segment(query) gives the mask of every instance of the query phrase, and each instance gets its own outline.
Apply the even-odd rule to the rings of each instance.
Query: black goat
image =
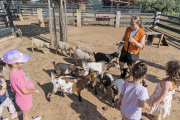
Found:
[[[96,53],[93,53],[94,55],[95,61],[97,62],[101,61],[99,62],[103,61],[108,63],[111,62],[112,59],[116,57],[117,59],[119,56],[119,52],[115,52],[111,54],[106,54],[98,52],[98,53],[95,54]]]

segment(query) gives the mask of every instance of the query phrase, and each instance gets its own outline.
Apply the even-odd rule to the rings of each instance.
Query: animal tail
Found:
[[[53,65],[55,65],[55,61],[51,63],[53,63]]]
[[[93,55],[95,55],[95,52],[93,52]]]
[[[53,84],[54,80],[55,76],[56,76],[54,72],[51,72],[51,77],[52,79],[51,81]]]

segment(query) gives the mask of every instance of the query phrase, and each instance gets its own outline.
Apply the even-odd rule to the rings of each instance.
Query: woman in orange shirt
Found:
[[[126,62],[128,66],[132,66],[138,59],[139,61],[139,57],[140,49],[142,49],[145,41],[145,34],[146,34],[144,30],[143,29],[142,20],[140,16],[134,16],[131,18],[130,27],[127,28],[124,36],[122,40],[123,42],[127,42],[126,43],[123,48],[121,52],[121,55],[119,61],[120,68],[121,74],[121,78],[124,78],[125,76],[125,72],[123,75],[123,70],[122,70],[124,66],[124,65]]]

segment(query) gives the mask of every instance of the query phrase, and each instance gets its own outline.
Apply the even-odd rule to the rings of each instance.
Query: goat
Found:
[[[69,51],[70,55],[71,58],[71,54],[70,50],[74,50],[73,51],[75,50],[67,43],[62,41],[59,41],[56,49],[56,53],[57,55],[57,50],[60,49],[61,49],[61,53],[63,54],[63,49],[65,51],[68,56],[67,51]]]
[[[70,64],[60,63],[55,64],[55,60],[53,63],[56,75],[59,75],[57,76],[62,75],[68,75],[73,76],[74,72],[76,69],[76,67],[75,66]]]
[[[115,80],[111,87],[112,95],[112,107],[115,107],[114,101],[119,98],[121,92],[123,87],[124,81],[122,79],[119,79]]]
[[[96,71],[94,71],[90,70],[89,73],[90,74],[85,77],[86,78],[80,79],[79,80],[74,78],[74,77],[65,76],[57,78],[55,78],[55,74],[52,72],[51,74],[53,86],[53,90],[52,91],[47,98],[48,98],[49,103],[50,101],[50,99],[52,95],[58,91],[60,91],[63,97],[64,95],[62,94],[66,93],[70,93],[71,94],[75,92],[77,92],[79,97],[79,102],[83,102],[82,101],[80,93],[85,87],[87,83],[92,79],[90,78],[97,77],[98,74],[100,74]]]
[[[80,49],[76,49],[74,53],[74,61],[77,65],[77,58],[78,58],[83,61],[90,62],[91,60],[91,59],[88,53],[84,52]]]
[[[101,61],[99,62],[103,61],[108,63],[112,61],[111,60],[115,58],[115,57],[118,58],[119,56],[119,52],[115,52],[111,54],[106,54],[98,52],[98,53],[95,54],[96,53],[93,53],[94,55],[95,61],[97,62]]]
[[[45,54],[46,54],[44,50],[45,47],[49,48],[50,43],[42,41],[43,40],[36,39],[32,39],[32,51],[34,52],[33,46],[34,47],[36,47],[39,52],[39,48],[41,48],[44,53]]]
[[[97,96],[97,92],[96,88],[99,83],[100,87],[100,90],[102,86],[104,89],[105,94],[106,94],[106,90],[107,90],[109,86],[111,86],[114,81],[114,80],[111,74],[107,73],[104,73],[102,80],[101,81],[101,77],[99,74],[98,77],[94,78],[91,79],[90,84],[91,85],[93,85],[90,87],[94,88],[93,87],[95,88],[95,93]]]
[[[74,48],[79,49],[80,49],[84,52],[88,53],[89,55],[93,55],[93,51],[88,47],[83,45],[78,45]]]
[[[88,73],[89,69],[91,69],[95,70],[99,72],[100,75],[101,73],[101,78],[103,78],[104,71],[105,73],[109,68],[114,67],[118,69],[119,69],[119,65],[118,65],[117,61],[113,61],[111,62],[106,64],[103,62],[93,62],[85,63],[87,62],[82,62],[82,66],[85,71],[84,78]]]

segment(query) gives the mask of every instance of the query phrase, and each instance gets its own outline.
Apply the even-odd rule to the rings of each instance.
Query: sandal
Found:
[[[1,120],[8,120],[10,119],[6,117]]]
[[[17,111],[15,115],[11,115],[11,118],[15,118],[21,115],[22,115],[22,111],[18,111],[18,113]]]
[[[147,113],[148,118],[152,119],[150,120],[155,120],[155,116],[151,114],[149,114]]]

